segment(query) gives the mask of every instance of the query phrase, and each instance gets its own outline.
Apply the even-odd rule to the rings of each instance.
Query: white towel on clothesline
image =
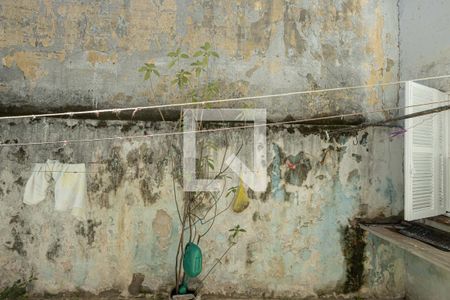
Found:
[[[43,201],[46,197],[48,188],[52,179],[55,181],[54,198],[55,196],[55,210],[60,211],[71,211],[72,215],[79,220],[85,220],[85,204],[87,197],[87,190],[86,169],[85,164],[63,164],[57,161],[49,160],[45,163],[35,164],[31,175],[25,187],[23,202],[29,205],[35,205]]]

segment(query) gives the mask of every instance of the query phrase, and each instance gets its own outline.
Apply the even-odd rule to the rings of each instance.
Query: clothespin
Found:
[[[403,136],[407,131],[407,129],[403,128],[399,128],[394,130],[390,133],[390,137],[392,138],[400,136]]]
[[[120,115],[120,111],[117,109],[115,109],[111,111],[116,115],[116,116],[120,121],[119,113]]]
[[[296,169],[296,165],[289,160],[286,160],[287,167],[291,170],[295,170]]]
[[[141,109],[139,108],[137,108],[133,111],[131,119],[134,119],[135,114]]]

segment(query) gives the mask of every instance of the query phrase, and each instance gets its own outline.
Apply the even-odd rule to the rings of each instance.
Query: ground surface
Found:
[[[30,297],[27,299],[38,300],[56,299],[73,300],[105,300],[128,299],[168,299],[165,297],[154,297],[150,296],[144,297],[133,297],[127,298],[115,295],[103,296],[88,296],[54,295],[56,296],[36,297]],[[325,296],[327,297],[313,298],[301,298],[303,300],[324,299],[333,300],[386,300],[388,299],[366,298],[355,297],[343,296]],[[206,295],[201,298],[203,300],[240,300],[244,299],[249,300],[279,300],[280,298],[275,299],[265,298],[247,298],[243,297],[237,298],[231,298],[219,296],[210,295]],[[399,299],[391,299],[394,300],[403,300],[403,298]],[[298,298],[289,298],[292,299],[296,299]]]

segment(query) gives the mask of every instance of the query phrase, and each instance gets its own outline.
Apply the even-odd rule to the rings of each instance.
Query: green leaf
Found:
[[[219,58],[219,54],[217,52],[213,51],[212,50],[211,55],[217,58]]]
[[[167,55],[167,56],[172,57],[176,57],[177,55],[177,53],[172,51],[173,52],[169,52]]]
[[[186,59],[190,58],[188,57],[190,56],[185,53],[182,53],[180,57]]]
[[[217,145],[216,146],[213,142],[209,142],[205,144],[205,147],[210,148],[217,151],[218,148]]]
[[[160,77],[160,74],[158,70],[154,69],[153,72],[153,73],[159,77]]]
[[[232,193],[235,193],[237,190],[237,186],[229,188],[226,194],[226,198],[227,197]]]
[[[170,62],[168,66],[170,68],[171,68],[175,65],[176,61],[174,60]]]
[[[239,226],[241,225],[237,225],[233,228],[228,230],[229,232],[233,232],[234,233],[230,236],[233,238],[235,238],[239,233],[240,232],[245,232],[247,231]]]
[[[146,71],[147,68],[144,66],[141,67],[137,70],[140,72],[142,72]]]
[[[196,51],[193,56],[194,57],[198,57],[202,55],[203,53],[203,52],[199,50],[200,51]]]
[[[207,41],[204,45],[205,49],[208,50],[211,48],[211,44],[208,42]]]
[[[144,80],[148,80],[150,77],[150,71],[147,71],[144,76]]]

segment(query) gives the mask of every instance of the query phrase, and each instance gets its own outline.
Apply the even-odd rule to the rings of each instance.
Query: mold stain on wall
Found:
[[[396,47],[387,37],[395,37],[397,28],[385,20],[387,13],[397,7],[377,0],[353,0],[319,1],[315,4],[299,1],[143,1],[42,1],[4,0],[0,6],[0,23],[4,26],[0,38],[0,103],[41,107],[81,105],[85,107],[135,106],[183,100],[177,91],[163,80],[155,85],[155,100],[137,71],[138,65],[151,60],[164,69],[166,53],[179,45],[189,51],[209,40],[215,45],[221,57],[213,67],[210,76],[221,79],[221,98],[364,83],[372,84],[397,78]],[[148,274],[148,283],[158,291],[171,284],[176,241],[180,228],[173,200],[172,176],[180,193],[181,186],[181,140],[168,138],[93,144],[85,148],[73,146],[59,147],[13,148],[1,151],[0,201],[6,209],[0,211],[0,275],[0,287],[15,280],[11,274],[37,273],[36,292],[76,290],[80,289],[97,293],[109,288],[126,289],[132,274],[137,271]],[[307,296],[338,291],[355,292],[366,282],[361,268],[365,261],[364,254],[351,248],[364,246],[363,235],[348,220],[360,214],[397,213],[401,167],[393,155],[387,159],[374,151],[374,139],[387,143],[388,129],[370,129],[355,135],[327,139],[321,134],[282,127],[268,131],[269,185],[265,193],[248,192],[252,204],[238,216],[226,210],[202,246],[209,265],[228,246],[227,231],[239,222],[248,232],[207,281],[208,292],[229,295],[233,293],[274,297]],[[21,206],[21,195],[31,164],[49,157],[66,162],[99,162],[88,176],[88,221],[79,223],[53,211],[50,199],[35,207]],[[395,99],[370,91],[367,97],[351,97],[343,92],[309,99],[292,98],[285,102],[267,103],[268,113],[274,120],[320,114],[373,109],[369,106],[396,103]],[[116,121],[68,121],[48,120],[53,134],[76,138],[80,136],[114,136],[170,131],[174,124],[162,124]],[[1,140],[6,143],[45,138],[41,120],[13,124],[0,123]],[[388,167],[378,169],[373,183],[366,183],[369,155],[383,164],[397,166],[393,174],[387,174]],[[402,147],[398,141],[393,141],[392,152]]]
[[[208,41],[212,42],[220,53],[220,58],[210,72],[211,77],[222,81],[225,88],[222,97],[237,96],[236,91],[243,95],[274,92],[281,89],[290,91],[308,89],[313,78],[317,87],[362,83],[373,84],[397,79],[397,46],[395,42],[397,28],[394,23],[383,20],[398,8],[379,0],[358,1],[354,0],[319,1],[316,5],[295,1],[215,1],[136,1],[125,2],[117,0],[101,2],[42,1],[29,7],[26,1],[5,0],[0,13],[5,28],[0,39],[0,53],[3,82],[0,99],[2,104],[9,105],[19,100],[30,106],[47,105],[49,109],[57,105],[80,105],[87,108],[97,105],[110,106],[146,105],[149,101],[153,103],[177,101],[181,100],[177,90],[164,83],[165,77],[155,85],[156,96],[151,94],[136,69],[144,62],[152,61],[160,68],[166,68],[165,54],[180,45],[188,52]],[[346,99],[352,103],[327,105],[319,100],[312,109],[314,114],[329,110],[348,111],[359,105],[360,101]],[[393,91],[384,91],[384,96],[373,90],[367,96],[368,110],[372,105],[397,103]],[[283,119],[287,113],[284,106],[268,105],[275,119]],[[336,98],[353,98],[346,94],[325,99],[329,102]],[[298,112],[307,105],[299,105],[295,117],[304,116]],[[361,78],[361,82],[355,82],[355,77]]]
[[[365,282],[365,262],[366,248],[365,233],[363,229],[361,229],[357,223],[349,223],[351,224],[341,229],[343,241],[342,240],[343,253],[345,258],[346,268],[346,277],[343,289],[344,293],[357,292],[362,287]]]
[[[11,219],[12,224],[0,222],[0,231],[7,232],[8,239],[3,252],[8,259],[17,255],[28,263],[23,267],[9,266],[8,271],[28,273],[31,268],[37,272],[36,290],[43,291],[51,289],[53,274],[61,274],[61,290],[70,287],[69,276],[75,276],[76,287],[97,293],[112,285],[125,288],[136,269],[149,275],[150,283],[158,290],[170,282],[177,235],[180,229],[173,199],[172,175],[179,171],[176,162],[173,170],[169,161],[179,156],[178,140],[160,140],[132,141],[119,144],[95,145],[91,148],[73,148],[69,146],[63,149],[64,156],[72,152],[76,160],[101,162],[91,168],[96,172],[88,175],[88,221],[78,223],[54,212],[50,198],[35,207],[19,206],[23,187],[11,188],[17,178],[28,179],[26,171],[35,162],[51,153],[61,155],[46,148],[37,148],[33,151],[24,150],[29,156],[25,164],[7,158],[9,151],[0,153],[9,162],[0,179],[4,181],[3,190],[11,190],[1,198],[12,209],[2,212],[2,216],[19,216]],[[354,218],[363,203],[370,203],[370,199],[361,199],[358,195],[363,179],[360,175],[366,165],[366,148],[372,148],[371,138],[367,138],[367,144],[354,144],[354,139],[361,140],[365,133],[349,138],[329,141],[313,134],[304,135],[298,131],[281,128],[270,130],[268,136],[270,146],[268,174],[270,185],[266,193],[249,192],[251,205],[238,216],[227,210],[217,223],[210,237],[205,239],[202,249],[207,256],[205,263],[210,264],[227,244],[226,233],[238,222],[248,232],[230,254],[227,261],[208,281],[209,292],[220,292],[223,281],[232,286],[234,276],[245,276],[248,288],[233,287],[239,293],[261,290],[263,293],[284,296],[300,293],[323,291],[331,292],[345,283],[348,271],[355,275],[349,281],[349,289],[356,289],[360,282],[356,254],[348,255],[354,265],[346,272],[342,264],[346,250],[341,249],[340,242],[346,236],[344,232],[338,232],[326,241],[319,238],[339,224],[344,227],[348,225],[347,220]],[[110,126],[96,128],[99,134],[113,136],[120,133],[120,121],[111,121]],[[367,197],[375,197],[386,192],[384,180],[366,190]],[[12,136],[17,132],[27,135],[34,131],[23,122],[10,128]],[[72,128],[77,134],[90,131],[90,121],[80,121]],[[274,270],[279,282],[276,288],[256,274],[271,274]],[[368,213],[385,209],[387,202],[365,207]],[[370,129],[366,134],[381,136],[389,133],[383,129]],[[65,120],[52,120],[52,129],[65,128]],[[302,280],[298,290],[293,291],[294,278],[305,278],[306,273],[309,279]],[[137,124],[129,130],[137,133],[146,130],[144,125]],[[42,257],[27,255],[34,252],[35,247],[43,247]],[[47,237],[47,242],[35,238],[36,234]],[[392,188],[397,189],[396,177],[392,177]],[[103,275],[116,273],[114,281]],[[7,176],[13,169],[17,173],[12,179]],[[51,269],[40,260],[53,262]],[[222,268],[237,269],[231,273]],[[392,194],[394,201],[398,201],[398,195]],[[88,267],[96,264],[95,272]],[[238,136],[233,136],[232,141],[239,141]],[[354,158],[355,154],[360,156],[359,162]],[[388,175],[380,173],[375,176],[384,177]],[[176,178],[177,191],[181,188]],[[38,121],[33,126],[43,125]],[[169,159],[169,148],[173,153]],[[310,274],[320,274],[317,278]]]

